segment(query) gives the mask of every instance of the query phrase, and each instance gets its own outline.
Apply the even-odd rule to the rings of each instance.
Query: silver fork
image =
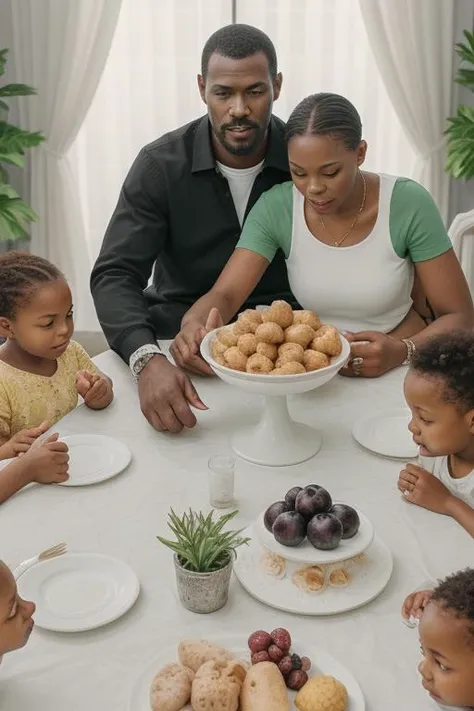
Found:
[[[36,564],[62,555],[67,552],[67,544],[63,542],[43,551],[37,555],[20,563],[13,571],[13,575],[16,580],[25,572]]]

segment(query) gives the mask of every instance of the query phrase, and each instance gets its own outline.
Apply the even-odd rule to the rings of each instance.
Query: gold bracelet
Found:
[[[415,355],[416,351],[416,347],[413,341],[409,339],[402,339],[402,341],[405,345],[407,349],[407,355],[405,359],[402,364],[403,365],[408,365],[412,363],[414,355]]]

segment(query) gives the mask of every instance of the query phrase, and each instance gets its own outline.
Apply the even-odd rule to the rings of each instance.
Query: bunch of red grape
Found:
[[[312,666],[309,657],[303,657],[291,652],[291,637],[289,632],[282,628],[278,628],[269,633],[262,630],[255,631],[249,638],[248,643],[251,654],[252,665],[261,662],[272,662],[276,664],[282,674],[289,689],[298,690],[302,688],[308,680],[308,672]]]

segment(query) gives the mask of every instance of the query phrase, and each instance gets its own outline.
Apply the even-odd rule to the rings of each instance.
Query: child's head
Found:
[[[72,297],[67,283],[60,271],[52,264],[46,260],[31,254],[18,252],[9,252],[0,256],[0,335],[12,340],[26,353],[40,358],[57,359],[66,349],[73,332]]]
[[[474,569],[467,569],[451,576],[438,585],[430,601],[425,608],[419,624],[419,633],[423,659],[419,667],[423,685],[435,701],[446,706],[465,707],[474,707]]]
[[[28,640],[34,625],[32,617],[35,611],[35,607],[34,603],[25,601],[19,597],[15,580],[8,567],[2,562],[0,562],[0,655],[20,648],[24,646]]]
[[[416,352],[404,384],[405,397],[413,415],[409,427],[415,441],[420,447],[420,455],[425,456],[436,456],[460,454],[474,441],[474,333],[456,332],[435,337]]]

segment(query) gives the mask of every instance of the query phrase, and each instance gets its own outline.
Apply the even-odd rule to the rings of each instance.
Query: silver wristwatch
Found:
[[[151,344],[147,344],[137,349],[131,356],[129,362],[129,366],[133,376],[137,381],[141,372],[150,360],[156,355],[164,355],[158,345]]]

